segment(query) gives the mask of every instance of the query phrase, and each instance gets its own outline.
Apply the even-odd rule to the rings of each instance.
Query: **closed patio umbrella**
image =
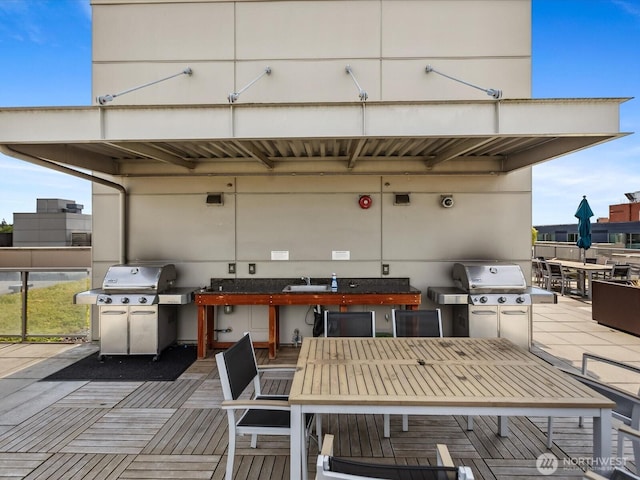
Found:
[[[591,247],[591,229],[590,218],[594,215],[585,196],[584,195],[574,216],[578,219],[578,238],[576,245],[583,250],[583,259],[586,263],[586,256],[584,252]]]

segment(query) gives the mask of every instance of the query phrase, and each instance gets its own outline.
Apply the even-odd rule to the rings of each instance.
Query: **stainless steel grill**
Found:
[[[522,270],[518,264],[495,262],[454,263],[452,270],[452,281],[456,287],[430,287],[427,292],[428,298],[441,305],[452,305],[452,328],[454,336],[487,337],[504,337],[525,348],[529,348],[531,335],[531,306],[534,297],[541,302],[553,303],[556,298],[548,292],[528,287]]]
[[[527,286],[526,281],[521,269],[518,264],[494,263],[490,264],[484,263],[455,263],[452,272],[452,277],[455,285],[469,294],[468,304],[497,305],[531,305],[531,296],[526,292]]]
[[[107,355],[154,355],[154,361],[158,358],[162,350],[177,340],[177,305],[191,303],[195,288],[175,288],[174,284],[177,278],[176,267],[172,264],[122,264],[111,266],[104,277],[101,289],[94,289],[76,294],[73,301],[78,304],[96,304],[99,308],[100,340],[100,359]]]

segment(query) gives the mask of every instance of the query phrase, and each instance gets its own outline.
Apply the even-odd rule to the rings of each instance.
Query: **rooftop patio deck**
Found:
[[[222,396],[213,357],[197,361],[175,382],[37,382],[49,374],[97,350],[95,345],[44,345],[0,344],[0,479],[93,479],[224,478],[227,442],[226,413],[218,409]],[[474,431],[466,431],[466,418],[455,416],[411,417],[409,432],[402,432],[400,416],[391,416],[391,438],[383,438],[383,416],[371,415],[324,415],[324,431],[336,434],[336,455],[359,457],[384,457],[399,463],[435,462],[435,443],[447,443],[455,462],[470,465],[477,479],[533,478],[543,476],[536,466],[537,457],[546,451],[546,418],[517,417],[510,420],[511,434],[505,438],[497,436],[497,418],[476,416]],[[597,325],[591,318],[591,304],[568,297],[559,297],[557,305],[534,305],[533,351],[554,364],[579,366],[583,352],[594,353],[640,366],[640,338]],[[238,479],[289,479],[289,450],[287,437],[262,437],[256,450],[250,449],[248,437],[240,439],[235,474]],[[575,465],[588,463],[591,457],[591,423],[580,429],[576,418],[556,419],[552,452],[559,460],[559,467],[549,478],[581,478],[581,470]],[[607,369],[595,372],[605,381],[636,392],[640,379],[618,377]],[[283,348],[275,362],[292,363],[297,356],[297,348]],[[284,391],[288,386],[286,380],[270,379],[265,382],[271,391]],[[317,446],[311,441],[309,460],[310,473],[314,471]],[[259,362],[269,363],[265,350],[258,350]],[[633,458],[629,446],[624,457]]]

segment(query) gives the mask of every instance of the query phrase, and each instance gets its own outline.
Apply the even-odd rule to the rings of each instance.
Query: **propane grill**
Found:
[[[531,305],[531,295],[526,292],[527,287],[525,278],[519,265],[499,263],[488,264],[484,263],[455,263],[452,272],[452,276],[455,286],[469,293],[468,303],[474,305],[478,304],[491,305]]]
[[[115,265],[110,267],[104,278],[102,288],[104,292],[97,297],[97,304],[126,305],[142,305],[146,304],[151,305],[159,303],[159,294],[171,288],[177,277],[175,267],[172,263],[163,265]]]
[[[76,294],[73,301],[77,304],[96,304],[99,308],[100,342],[100,358],[106,355],[152,354],[156,360],[163,349],[176,341],[177,335],[177,305],[192,302],[194,288],[177,288],[173,286],[177,276],[174,264],[121,264],[111,266],[104,277],[101,289],[94,289]]]
[[[556,303],[555,294],[533,287],[528,287],[522,270],[518,264],[498,262],[468,262],[454,264],[452,270],[452,280],[455,287],[429,287],[427,293],[429,299],[441,305],[452,305],[452,332],[454,336],[485,337],[505,337],[524,348],[529,348],[531,336],[531,303]]]

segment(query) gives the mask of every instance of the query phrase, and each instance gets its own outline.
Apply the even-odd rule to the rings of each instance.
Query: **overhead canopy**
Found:
[[[426,102],[383,102],[335,104],[261,104],[150,106],[119,106],[113,103],[105,107],[13,108],[0,109],[0,152],[20,158],[28,157],[115,176],[177,175],[306,174],[503,174],[626,135],[619,131],[619,106],[626,98],[604,99],[568,99]]]

